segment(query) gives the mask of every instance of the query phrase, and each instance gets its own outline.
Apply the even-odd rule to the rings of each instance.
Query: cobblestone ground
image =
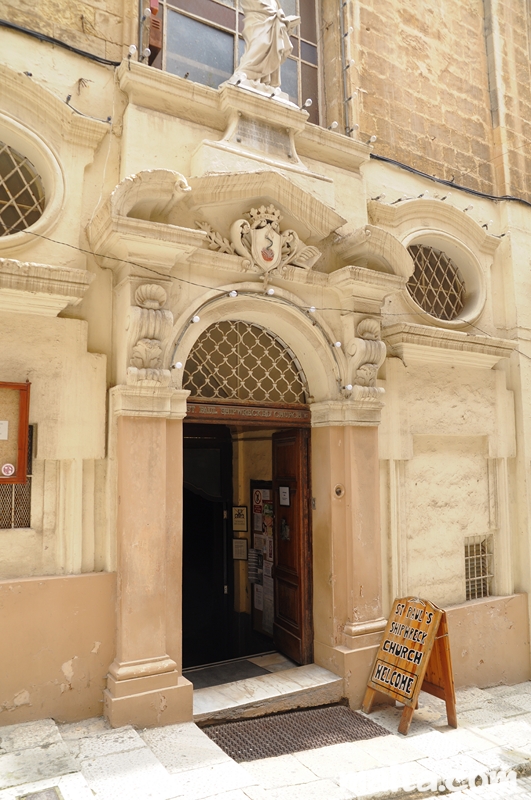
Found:
[[[458,730],[447,727],[443,702],[423,694],[407,738],[397,734],[401,708],[378,709],[370,717],[389,730],[389,736],[331,746],[273,758],[237,764],[192,723],[139,731],[130,726],[114,730],[101,718],[62,726],[49,719],[0,728],[0,800],[177,800],[343,800],[389,798],[432,798],[447,795],[457,799],[508,800],[531,797],[531,682],[511,687],[498,687],[487,690],[470,689],[457,692]]]

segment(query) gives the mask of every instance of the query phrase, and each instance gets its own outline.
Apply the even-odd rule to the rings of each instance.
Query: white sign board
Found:
[[[7,421],[1,421],[0,419],[0,440],[8,441],[8,432],[9,422]]]

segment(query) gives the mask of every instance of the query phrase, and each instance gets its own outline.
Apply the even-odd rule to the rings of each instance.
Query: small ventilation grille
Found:
[[[293,353],[281,340],[261,326],[240,321],[224,321],[210,326],[198,339],[186,363],[183,388],[191,391],[191,398],[201,398],[217,401],[231,400],[291,404],[303,404],[307,402],[307,383],[301,367]]]
[[[414,272],[407,284],[407,288],[411,296],[422,309],[429,314],[439,319],[448,321],[456,319],[464,307],[466,296],[465,283],[457,267],[445,253],[434,248],[421,245],[412,245],[408,250],[414,261],[415,267]]]
[[[465,537],[465,567],[466,589],[466,599],[471,600],[491,596],[492,592],[493,566],[493,536],[487,536]]]
[[[4,236],[22,231],[36,222],[42,215],[45,203],[44,191],[42,181],[35,168],[28,159],[4,143],[0,141],[0,236]]]

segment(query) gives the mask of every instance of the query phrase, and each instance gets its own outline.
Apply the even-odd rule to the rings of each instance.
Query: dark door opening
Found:
[[[243,430],[219,424],[196,424],[188,421],[184,426],[183,461],[184,480],[183,495],[183,668],[189,668],[279,650],[298,663],[308,663],[312,658],[311,543],[309,504],[309,430],[295,429],[275,433],[254,429],[255,447],[268,448],[271,504],[275,506],[274,544],[269,540],[269,554],[264,548],[264,562],[269,560],[269,574],[273,576],[275,585],[274,629],[269,636],[262,627],[253,623],[255,587],[247,583],[247,564],[236,565],[233,556],[232,506],[242,485],[250,486],[258,471],[258,460],[250,457],[244,468],[240,465],[236,472],[241,485],[233,493],[233,434],[236,460],[239,435]],[[248,537],[249,548],[255,548],[258,541],[265,547],[266,535],[255,540],[253,529],[253,507],[250,495]],[[245,610],[241,602],[244,595],[248,596],[249,608]],[[288,505],[282,505],[286,498],[286,487],[290,488]],[[265,478],[263,463],[261,477]],[[253,448],[249,440],[245,446]]]

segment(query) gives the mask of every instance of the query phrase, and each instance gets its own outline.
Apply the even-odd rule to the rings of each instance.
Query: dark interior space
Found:
[[[200,425],[189,423],[184,426],[183,468],[184,472],[183,506],[183,668],[187,668],[267,652],[273,649],[272,639],[253,630],[250,614],[234,612],[234,573],[232,555],[231,509],[232,505],[232,439],[229,427],[222,425]]]

